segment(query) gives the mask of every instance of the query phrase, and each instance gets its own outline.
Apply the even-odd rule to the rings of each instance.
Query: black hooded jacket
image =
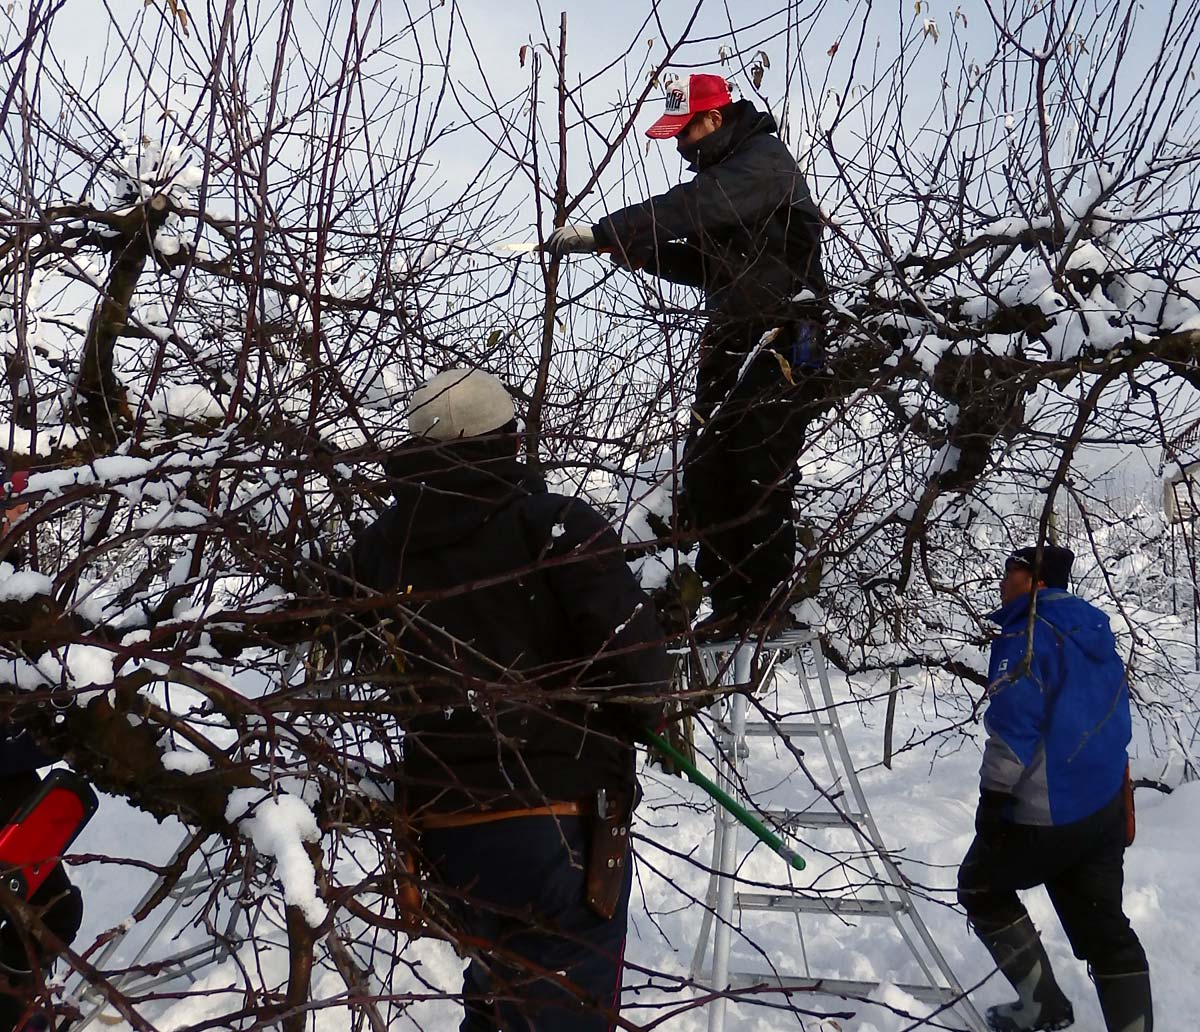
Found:
[[[45,753],[28,732],[10,722],[0,724],[0,822],[7,822],[22,803],[28,800],[41,781],[37,771],[54,763],[56,758]]]
[[[700,141],[691,160],[695,178],[646,201],[609,214],[593,227],[598,247],[621,250],[633,265],[674,282],[704,289],[710,315],[717,319],[783,320],[807,313],[790,300],[806,288],[821,299],[827,290],[821,263],[821,217],[794,157],[778,136],[774,116],[757,110],[749,100],[733,103],[721,127]]]
[[[604,520],[585,502],[548,493],[544,482],[512,456],[512,437],[463,440],[442,446],[416,441],[394,452],[386,466],[396,502],[359,537],[341,568],[359,586],[345,589],[354,594],[396,594],[396,602],[381,611],[403,657],[406,687],[397,690],[414,708],[405,720],[404,771],[411,807],[445,812],[473,808],[511,808],[591,798],[597,790],[631,787],[634,781],[633,725],[658,722],[661,702],[637,703],[637,696],[662,698],[672,670],[655,613],[624,561],[620,540]],[[369,650],[359,652],[359,670],[370,667]]]
[[[43,767],[53,764],[56,760],[44,752],[36,743],[28,732],[10,723],[0,723],[0,779],[29,774]]]

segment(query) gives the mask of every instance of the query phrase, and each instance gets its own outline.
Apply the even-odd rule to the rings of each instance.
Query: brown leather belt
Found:
[[[543,806],[505,810],[489,811],[470,811],[452,814],[432,813],[415,818],[414,823],[420,831],[465,827],[522,817],[541,816],[581,816],[595,811],[578,802],[553,802]]]

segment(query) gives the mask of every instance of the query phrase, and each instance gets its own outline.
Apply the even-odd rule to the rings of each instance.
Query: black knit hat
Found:
[[[1044,546],[1038,577],[1049,587],[1064,589],[1068,587],[1071,567],[1074,559],[1074,553],[1068,548],[1048,544]],[[1033,547],[1025,547],[1016,550],[1007,557],[1005,565],[1019,565],[1033,571],[1037,549]]]

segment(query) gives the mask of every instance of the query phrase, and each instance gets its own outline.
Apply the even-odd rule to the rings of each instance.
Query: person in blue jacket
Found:
[[[1043,549],[1021,548],[1008,557],[1000,587],[1002,607],[990,617],[1001,629],[992,646],[976,836],[959,870],[958,895],[976,933],[1019,995],[1016,1002],[989,1008],[987,1022],[997,1032],[1066,1029],[1074,1022],[1072,1006],[1055,980],[1047,955],[1017,891],[1044,884],[1077,958],[1088,962],[1109,1032],[1152,1032],[1152,1003],[1147,957],[1122,908],[1123,859],[1127,833],[1124,789],[1131,724],[1127,678],[1106,614],[1067,591],[1073,554],[1067,548],[1046,545]]]

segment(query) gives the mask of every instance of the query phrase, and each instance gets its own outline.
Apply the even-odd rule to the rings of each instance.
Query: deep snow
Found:
[[[883,704],[851,701],[845,680],[834,680],[840,716],[881,834],[922,896],[918,907],[963,985],[987,980],[973,997],[980,1009],[1007,996],[999,975],[989,978],[989,960],[952,904],[955,869],[970,841],[979,757],[978,726],[926,740],[930,729],[952,727],[970,707],[940,684],[937,696],[928,677],[909,671],[917,679],[902,690],[894,741],[919,743],[897,755],[891,772],[881,767]],[[648,768],[642,773],[646,796],[638,812],[638,867],[630,923],[624,1015],[638,1022],[654,1021],[689,997],[660,974],[648,990],[646,970],[686,978],[700,926],[707,874],[681,855],[710,862],[712,817],[701,794],[680,780]],[[1192,948],[1200,901],[1195,858],[1200,847],[1200,784],[1192,783],[1167,796],[1146,789],[1138,792],[1139,839],[1126,856],[1126,908],[1151,956],[1159,1032],[1185,1032],[1200,1009],[1200,987]],[[801,916],[805,953],[792,916],[747,912],[731,966],[762,971],[771,963],[782,972],[799,972],[805,955],[814,973],[871,979],[907,981],[915,974],[907,953],[884,920]],[[178,824],[157,824],[116,799],[105,798],[99,815],[74,847],[78,853],[106,853],[162,862],[183,834]],[[72,874],[85,893],[87,912],[78,947],[127,917],[148,882],[145,872],[89,863]],[[1075,1002],[1079,1030],[1100,1030],[1100,1015],[1083,965],[1073,958],[1043,890],[1024,894],[1064,989]],[[778,742],[751,738],[748,777],[758,805],[801,808],[813,798],[794,759]],[[832,892],[863,870],[860,861],[841,853],[833,864],[821,852],[853,849],[852,836],[831,832],[805,832],[798,846],[811,865],[793,884]],[[389,988],[432,995],[430,987],[455,992],[462,964],[446,945],[428,940],[406,946],[404,955],[419,962],[419,978],[400,966]],[[856,1014],[839,1022],[843,1032],[890,1032],[914,1025],[881,1006],[817,998],[800,1004],[811,1010]],[[832,1029],[836,1026],[775,1009],[735,1003],[726,1026],[733,1032],[786,1028]],[[176,1029],[223,1011],[229,995],[217,994],[146,1007],[159,1029]],[[393,1029],[456,1029],[460,1010],[450,1001],[434,1000],[413,1004],[392,1025]],[[787,888],[789,872],[784,863],[759,846],[740,867],[742,878]],[[796,720],[799,703],[793,676],[785,672],[763,698],[765,705]],[[657,1026],[679,1032],[706,1029],[706,1013],[695,1008]],[[203,988],[224,989],[238,982],[233,962],[206,973]],[[337,974],[325,970],[314,978],[314,995],[329,998],[345,990]],[[347,1012],[331,1007],[317,1013],[316,1028],[330,1030],[349,1028]],[[281,951],[269,950],[257,958],[261,969],[282,981],[287,967]],[[812,775],[824,783],[829,776],[812,743],[796,742],[806,748]],[[897,1008],[923,1010],[893,987],[876,995]],[[168,953],[203,934],[190,928],[173,944],[159,942],[153,955]],[[855,684],[857,697],[880,696],[884,682]],[[1145,734],[1139,723],[1133,750],[1136,771]],[[743,857],[751,844],[744,831],[738,841]]]

